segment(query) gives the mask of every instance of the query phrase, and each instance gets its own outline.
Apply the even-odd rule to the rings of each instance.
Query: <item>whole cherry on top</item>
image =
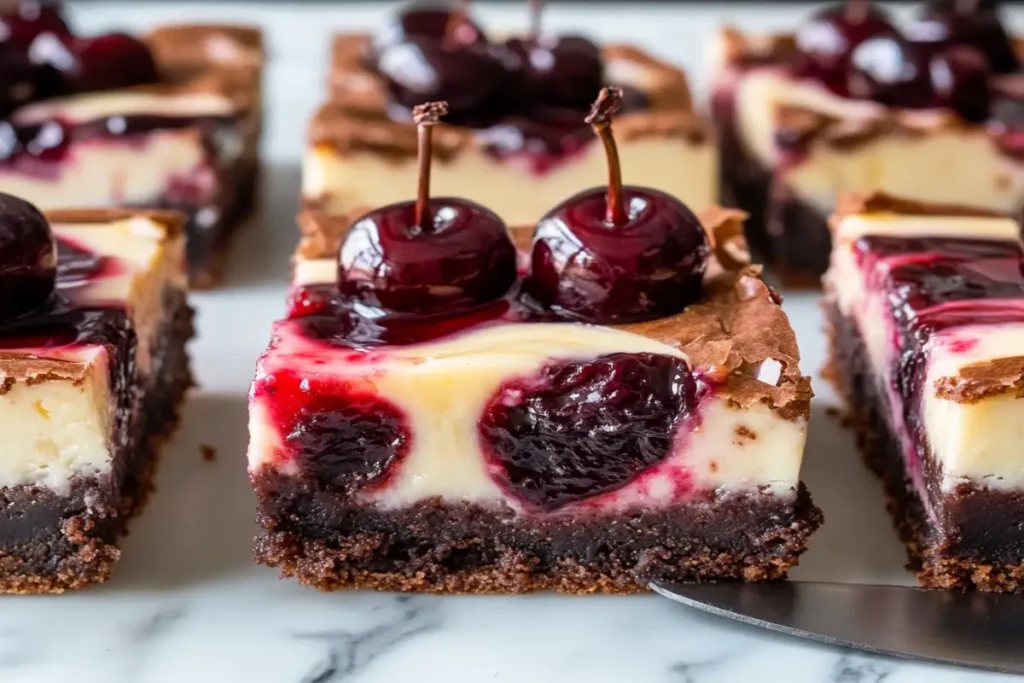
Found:
[[[60,2],[43,3],[36,0],[19,0],[4,5],[0,13],[0,60],[6,68],[0,69],[0,105],[7,114],[14,106],[60,94],[126,87],[156,81],[158,77],[153,57],[146,43],[125,34],[114,33],[92,37],[75,37],[63,17]]]
[[[800,56],[797,66],[800,76],[814,78],[839,94],[846,94],[847,73],[854,50],[863,42],[876,37],[887,37],[899,35],[885,13],[868,0],[848,0],[847,2],[830,5],[816,12],[797,28],[795,39]]]
[[[57,256],[56,243],[48,221],[33,205],[19,198],[5,194],[0,194],[0,320],[14,317],[38,308],[48,300],[55,287]]]
[[[535,105],[561,107],[586,111],[604,82],[604,65],[600,48],[591,41],[581,36],[571,35],[560,36],[543,33],[541,18],[545,4],[544,0],[530,0],[531,30],[527,38],[513,38],[505,42],[505,47],[514,58],[512,70],[518,69],[525,84],[530,101]]]
[[[375,309],[383,314],[407,314],[428,315],[453,312],[496,300],[508,292],[517,278],[516,251],[507,227],[497,214],[464,198],[430,198],[432,130],[447,110],[445,102],[429,102],[415,108],[413,113],[419,132],[419,173],[417,199],[387,206],[368,213],[353,224],[338,252],[339,291],[347,301]]]
[[[631,322],[673,315],[698,300],[711,248],[704,230],[696,216],[681,201],[654,189],[622,185],[620,164],[611,125],[612,117],[618,109],[622,94],[618,88],[603,88],[586,121],[592,125],[606,149],[609,173],[609,186],[585,191],[561,203],[538,222],[533,237],[530,274],[526,284],[527,292],[541,304],[580,321],[607,324]]]
[[[992,0],[931,0],[925,4],[918,18],[908,25],[906,32],[912,41],[921,45],[932,54],[955,46],[968,46],[980,51],[987,59],[989,67],[993,73],[1013,73],[1021,66],[1012,41],[999,16],[999,2]]]

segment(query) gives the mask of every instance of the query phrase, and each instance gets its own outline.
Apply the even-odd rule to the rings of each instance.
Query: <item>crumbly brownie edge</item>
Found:
[[[717,93],[713,100],[714,119],[719,123],[719,173],[724,203],[747,212],[746,235],[752,250],[787,287],[802,288],[821,288],[820,277],[828,268],[832,237],[828,225],[828,217],[809,203],[801,199],[748,152],[739,135],[734,122],[734,101],[730,93]]]
[[[807,539],[823,520],[802,484],[794,497],[781,498],[765,493],[727,495],[668,510],[632,512],[592,519],[556,518],[541,520],[518,517],[510,510],[466,503],[448,504],[434,498],[403,509],[389,510],[347,504],[304,483],[268,471],[252,477],[260,503],[258,519],[263,528],[256,541],[255,559],[320,590],[364,589],[440,593],[520,593],[546,589],[569,593],[629,593],[645,591],[649,581],[771,580],[783,578],[805,549]]]
[[[906,476],[898,438],[893,434],[879,406],[874,386],[874,379],[862,340],[853,322],[843,316],[833,302],[825,302],[830,356],[824,376],[831,381],[847,406],[846,420],[855,435],[858,448],[868,468],[882,480],[887,499],[887,508],[908,554],[909,568],[917,572],[918,581],[925,588],[948,590],[972,590],[1024,593],[1024,527],[1024,494],[1017,492],[1001,492],[965,485],[941,501],[945,531],[938,529],[931,523],[913,486]],[[1017,525],[1005,522],[1017,518]],[[1006,533],[992,533],[1002,527]],[[939,473],[925,470],[933,477]]]
[[[186,391],[193,384],[186,347],[194,333],[193,313],[182,290],[168,290],[165,306],[174,313],[162,326],[154,346],[152,384],[142,390],[147,399],[128,431],[142,435],[140,440],[125,447],[114,459],[120,475],[74,480],[70,494],[62,496],[45,489],[28,486],[0,489],[0,592],[17,594],[58,593],[106,581],[120,554],[116,541],[125,533],[127,520],[140,512],[153,488],[152,481],[163,442],[176,428],[181,403]]]

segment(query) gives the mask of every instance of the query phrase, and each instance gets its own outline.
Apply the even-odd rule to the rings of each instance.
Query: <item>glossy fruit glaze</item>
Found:
[[[883,9],[865,0],[850,0],[844,3],[834,3],[810,15],[795,31],[797,51],[789,66],[797,77],[815,80],[840,96],[871,100],[890,106],[905,108],[947,108],[955,111],[968,121],[978,122],[1001,117],[1005,109],[996,106],[1004,96],[993,83],[1018,73],[1020,65],[1009,36],[1000,19],[998,2],[972,2],[927,2],[917,9],[912,20],[900,28]]]
[[[160,80],[154,59],[147,45],[139,39],[123,33],[112,33],[95,36],[76,36],[62,16],[60,2],[42,3],[31,0],[18,0],[0,11],[0,119],[0,143],[0,167],[46,177],[54,173],[53,164],[65,161],[71,144],[81,141],[100,141],[111,138],[132,140],[155,130],[207,125],[206,119],[198,117],[176,117],[155,115],[111,116],[89,121],[71,121],[58,118],[28,122],[19,119],[16,110],[24,105],[60,96],[127,88],[136,85],[156,83]]]
[[[1024,323],[1024,255],[1018,243],[980,239],[945,237],[911,238],[882,236],[860,238],[854,248],[869,288],[883,297],[891,316],[892,341],[895,350],[890,373],[895,390],[902,398],[904,423],[914,439],[918,467],[928,448],[921,420],[920,406],[924,395],[929,343],[938,332],[968,325],[976,326]],[[971,344],[961,344],[950,352],[968,352]]]
[[[476,129],[483,147],[499,158],[519,158],[535,173],[544,173],[582,149],[594,136],[584,117],[606,78],[600,47],[580,36],[544,34],[489,43],[477,23],[453,21],[449,10],[413,5],[401,12],[374,36],[371,63],[385,80],[393,107],[388,107],[392,115],[407,119],[410,108],[425,101],[446,101],[450,106],[447,123]],[[632,87],[625,98],[625,111],[645,110],[649,102],[642,92]],[[456,26],[452,41],[446,28]]]

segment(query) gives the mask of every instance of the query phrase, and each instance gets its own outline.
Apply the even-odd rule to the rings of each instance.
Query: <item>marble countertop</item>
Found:
[[[902,683],[1012,680],[948,667],[913,664],[816,645],[725,622],[655,597],[435,597],[361,593],[323,594],[277,578],[275,571],[252,564],[254,500],[245,475],[246,391],[255,359],[267,341],[271,321],[282,312],[299,181],[297,167],[306,116],[318,100],[330,30],[371,26],[380,6],[338,2],[330,6],[272,3],[244,8],[245,19],[267,27],[273,59],[269,70],[267,155],[271,159],[262,225],[239,240],[224,288],[194,296],[199,310],[199,337],[192,349],[200,386],[189,399],[181,428],[164,452],[156,493],[124,544],[123,559],[110,583],[81,593],[40,597],[5,597],[0,612],[0,681],[6,683],[180,683],[184,682],[309,683],[483,682],[574,683],[729,683],[743,681],[785,681],[789,683]],[[862,468],[847,436],[825,412],[835,397],[818,381],[804,476],[827,519],[793,578],[909,584],[901,549],[885,515],[880,488]],[[684,9],[626,3],[601,9],[551,4],[550,23],[610,38],[631,40],[700,71],[700,37],[724,18],[761,28],[793,22],[800,10],[731,5],[721,9]],[[89,31],[118,26],[140,27],[171,19],[239,17],[239,5],[199,3],[137,5],[82,1],[74,6],[79,25]],[[814,295],[791,295],[786,304],[801,341],[806,372],[815,375],[823,360],[824,344]],[[487,25],[514,28],[525,21],[517,6],[480,3]],[[205,444],[216,448],[217,459],[207,463],[200,453]]]

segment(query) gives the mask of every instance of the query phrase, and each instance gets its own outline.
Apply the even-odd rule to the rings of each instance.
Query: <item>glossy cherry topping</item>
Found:
[[[39,34],[48,33],[64,36],[71,36],[71,31],[62,15],[60,2],[42,2],[38,0],[17,0],[12,3],[8,3],[4,11],[0,12],[0,43],[11,44],[23,50],[27,48]]]
[[[445,103],[429,103],[416,108],[414,113],[420,132],[418,197],[416,201],[391,205],[371,212],[354,223],[339,250],[339,290],[346,299],[388,312],[428,314],[483,304],[502,297],[517,279],[516,251],[506,226],[496,214],[468,200],[449,198],[430,198],[431,129],[445,112]]]
[[[846,94],[847,73],[854,50],[862,43],[872,38],[897,36],[897,32],[888,19],[887,15],[867,0],[850,0],[845,3],[831,5],[815,13],[797,29],[795,39],[801,57],[797,65],[799,75],[817,79],[838,94]]]
[[[484,451],[492,461],[492,474],[507,491],[531,506],[547,511],[621,487],[670,454],[677,429],[695,407],[695,380],[683,359],[653,354],[610,354],[591,361],[551,363],[537,376],[518,378],[504,384],[489,402],[480,420],[479,431]]]
[[[419,39],[441,42],[447,40],[456,46],[486,43],[486,39],[481,29],[468,17],[467,2],[462,2],[453,8],[444,4],[428,3],[414,3],[404,8],[373,36],[373,49],[378,55],[388,48],[410,40]]]
[[[926,56],[907,40],[897,35],[872,38],[864,41],[853,50],[850,60],[847,89],[851,97],[873,100],[890,106],[925,107],[934,101],[934,95]]]
[[[1020,65],[1012,40],[1002,24],[998,11],[998,3],[975,0],[946,0],[941,2],[927,2],[921,16],[907,27],[907,36],[932,53],[954,46],[969,46],[981,51],[987,59],[993,73],[1014,73]]]
[[[682,203],[667,194],[647,188],[623,187],[617,152],[611,129],[611,116],[616,112],[621,93],[615,89],[603,89],[588,119],[605,145],[609,167],[609,188],[588,190],[562,203],[538,222],[534,234],[527,290],[540,303],[581,320],[597,323],[613,323],[665,317],[679,312],[699,298],[710,249],[705,232],[696,216]]]
[[[992,110],[990,80],[991,74],[986,56],[975,48],[967,45],[955,45],[932,57],[929,64],[929,72],[937,105],[955,110],[967,121],[979,123],[989,119]]]
[[[72,36],[46,33],[37,37],[28,50],[29,56],[35,63],[48,65],[61,73],[68,91],[75,92],[84,92],[127,87],[158,81],[158,76],[154,58],[148,46],[140,40],[124,33],[112,33],[90,38],[76,38]]]
[[[25,313],[42,305],[48,300],[54,289],[56,273],[56,246],[53,234],[47,220],[34,206],[25,201],[10,195],[0,194],[0,319],[5,319]]]

